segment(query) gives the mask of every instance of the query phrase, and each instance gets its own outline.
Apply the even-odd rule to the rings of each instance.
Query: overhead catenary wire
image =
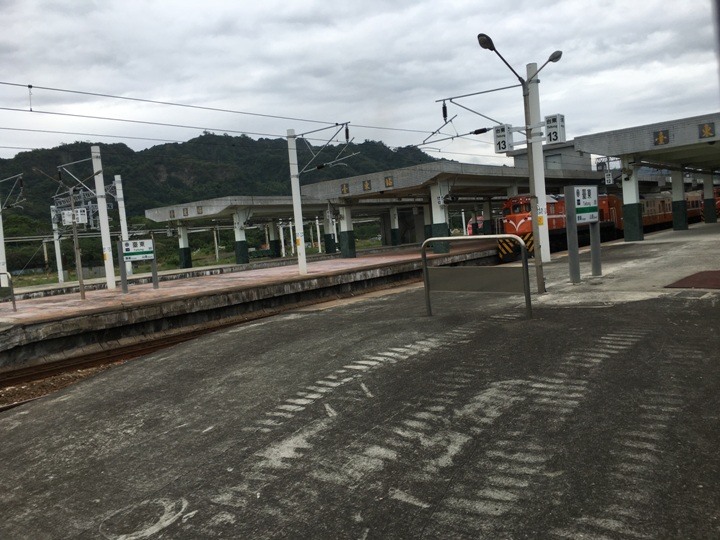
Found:
[[[335,125],[337,122],[304,118],[253,112],[181,103],[177,102],[157,100],[127,96],[122,96],[104,93],[58,88],[41,86],[3,81],[0,81],[0,85],[16,87],[27,87],[30,92],[34,89],[39,89],[48,91],[74,94],[144,103],[177,107],[202,110],[208,111],[251,116],[264,118],[285,120],[295,122],[301,122],[321,124],[325,124],[329,126]],[[428,133],[424,130],[355,124],[353,125],[358,128],[393,131],[412,133]],[[31,104],[30,111],[34,112]]]
[[[341,124],[316,119],[261,113],[223,108],[128,96],[123,96],[104,93],[19,83],[4,81],[0,81],[0,85],[5,86],[27,88],[31,99],[35,90],[73,94],[157,105],[177,107],[274,119],[322,124],[328,127],[336,126]],[[93,115],[37,109],[31,101],[29,109],[13,107],[0,107],[0,110],[30,114],[37,114],[93,120],[184,129],[200,130],[207,132],[284,139],[285,134],[265,133],[242,130],[201,126],[127,118]],[[183,143],[188,141],[169,138],[163,138],[63,131],[0,127],[0,129],[20,132],[62,134],[107,138],[168,143]],[[436,133],[427,130],[400,128],[359,124],[352,124],[358,128],[410,133],[417,133],[431,136]],[[20,147],[0,146],[0,148],[23,150],[33,150],[37,148]],[[419,147],[420,145],[410,144],[409,146]],[[469,154],[457,153],[457,155],[475,155]],[[454,102],[449,98],[452,103],[464,107]],[[338,140],[333,142],[342,143]],[[346,144],[348,138],[346,133]]]

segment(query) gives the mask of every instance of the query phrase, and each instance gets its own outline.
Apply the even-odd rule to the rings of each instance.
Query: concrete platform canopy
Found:
[[[353,219],[378,219],[381,224],[381,237],[386,245],[418,243],[430,237],[449,236],[449,210],[468,211],[469,217],[482,215],[478,233],[492,233],[493,200],[497,211],[497,201],[529,190],[526,150],[512,153],[516,166],[496,166],[444,161],[434,162],[398,169],[315,183],[302,186],[302,205],[305,219],[322,216],[326,252],[335,252],[337,242],[343,257],[356,257]],[[181,262],[184,268],[191,266],[189,245],[186,236],[186,221],[233,216],[234,221],[237,263],[247,262],[247,244],[243,231],[249,223],[269,223],[292,218],[292,197],[225,197],[145,210],[146,217],[155,221],[173,223],[179,227]],[[546,188],[557,192],[570,183],[597,184],[603,175],[592,169],[590,156],[575,151],[572,143],[545,145]],[[275,227],[269,227],[271,251],[279,256]]]
[[[691,175],[703,184],[704,220],[709,223],[714,223],[718,220],[714,198],[714,185],[720,184],[720,145],[715,144],[720,141],[720,112],[703,115],[662,122],[624,129],[577,137],[574,141],[575,149],[580,152],[620,158],[622,168],[622,184],[625,239],[630,241],[643,239],[642,212],[638,182],[638,171],[642,166],[671,171],[672,182],[673,229],[678,230],[687,229],[687,204],[685,198],[685,175]]]
[[[232,218],[234,227],[236,262],[241,265],[249,262],[249,249],[245,232],[248,227],[257,224],[280,222],[280,234],[283,235],[282,226],[289,226],[293,216],[292,196],[232,196],[191,202],[145,210],[145,217],[157,222],[175,223],[178,229],[181,268],[188,268],[192,267],[187,225],[190,220]],[[280,256],[281,250],[280,243],[275,226],[268,226],[269,248],[273,256]],[[303,202],[304,211],[312,213],[316,216],[324,214],[328,205],[305,198]]]

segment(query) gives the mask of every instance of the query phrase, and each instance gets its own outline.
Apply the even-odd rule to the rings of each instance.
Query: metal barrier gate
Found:
[[[421,248],[427,315],[432,317],[432,311],[430,297],[431,290],[449,292],[486,292],[517,293],[524,292],[527,318],[532,318],[527,246],[520,236],[509,234],[497,234],[495,235],[443,237],[430,238],[424,241]],[[427,246],[434,242],[459,242],[476,241],[480,239],[506,239],[513,240],[520,245],[522,264],[521,268],[516,267],[480,266],[443,267],[429,267],[427,259]]]

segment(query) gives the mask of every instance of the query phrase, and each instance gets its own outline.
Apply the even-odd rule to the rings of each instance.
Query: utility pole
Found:
[[[8,272],[4,239],[4,231],[2,217],[2,212],[7,206],[7,198],[4,204],[0,199],[0,286],[5,287],[9,286]],[[12,191],[18,183],[22,186],[22,173],[0,180],[1,183],[15,179],[15,183],[10,191]],[[18,194],[18,198],[22,197]],[[22,192],[22,187],[21,188],[21,194]]]
[[[298,258],[299,275],[307,275],[307,266],[305,248],[304,233],[299,178],[299,172],[295,131],[289,128],[287,131],[290,172],[294,221],[295,225],[295,242]]]
[[[116,288],[114,263],[113,260],[113,249],[110,234],[106,195],[99,146],[91,146],[91,153],[93,169],[95,178],[96,196],[98,208],[98,214],[101,234],[102,246],[107,288],[111,290]]]
[[[73,241],[75,256],[76,270],[80,294],[81,299],[85,300],[85,292],[81,258],[81,251],[79,243],[77,228],[77,218],[75,210],[74,193],[74,186],[69,187],[69,194],[72,217],[71,215],[72,225]]]
[[[121,233],[121,237],[122,241],[128,241],[129,237],[126,214],[125,210],[124,195],[121,177],[120,175],[115,175],[114,178],[115,193],[117,202],[120,221]],[[133,275],[132,266],[132,262],[125,262],[127,275]],[[121,260],[118,264],[122,264]]]

